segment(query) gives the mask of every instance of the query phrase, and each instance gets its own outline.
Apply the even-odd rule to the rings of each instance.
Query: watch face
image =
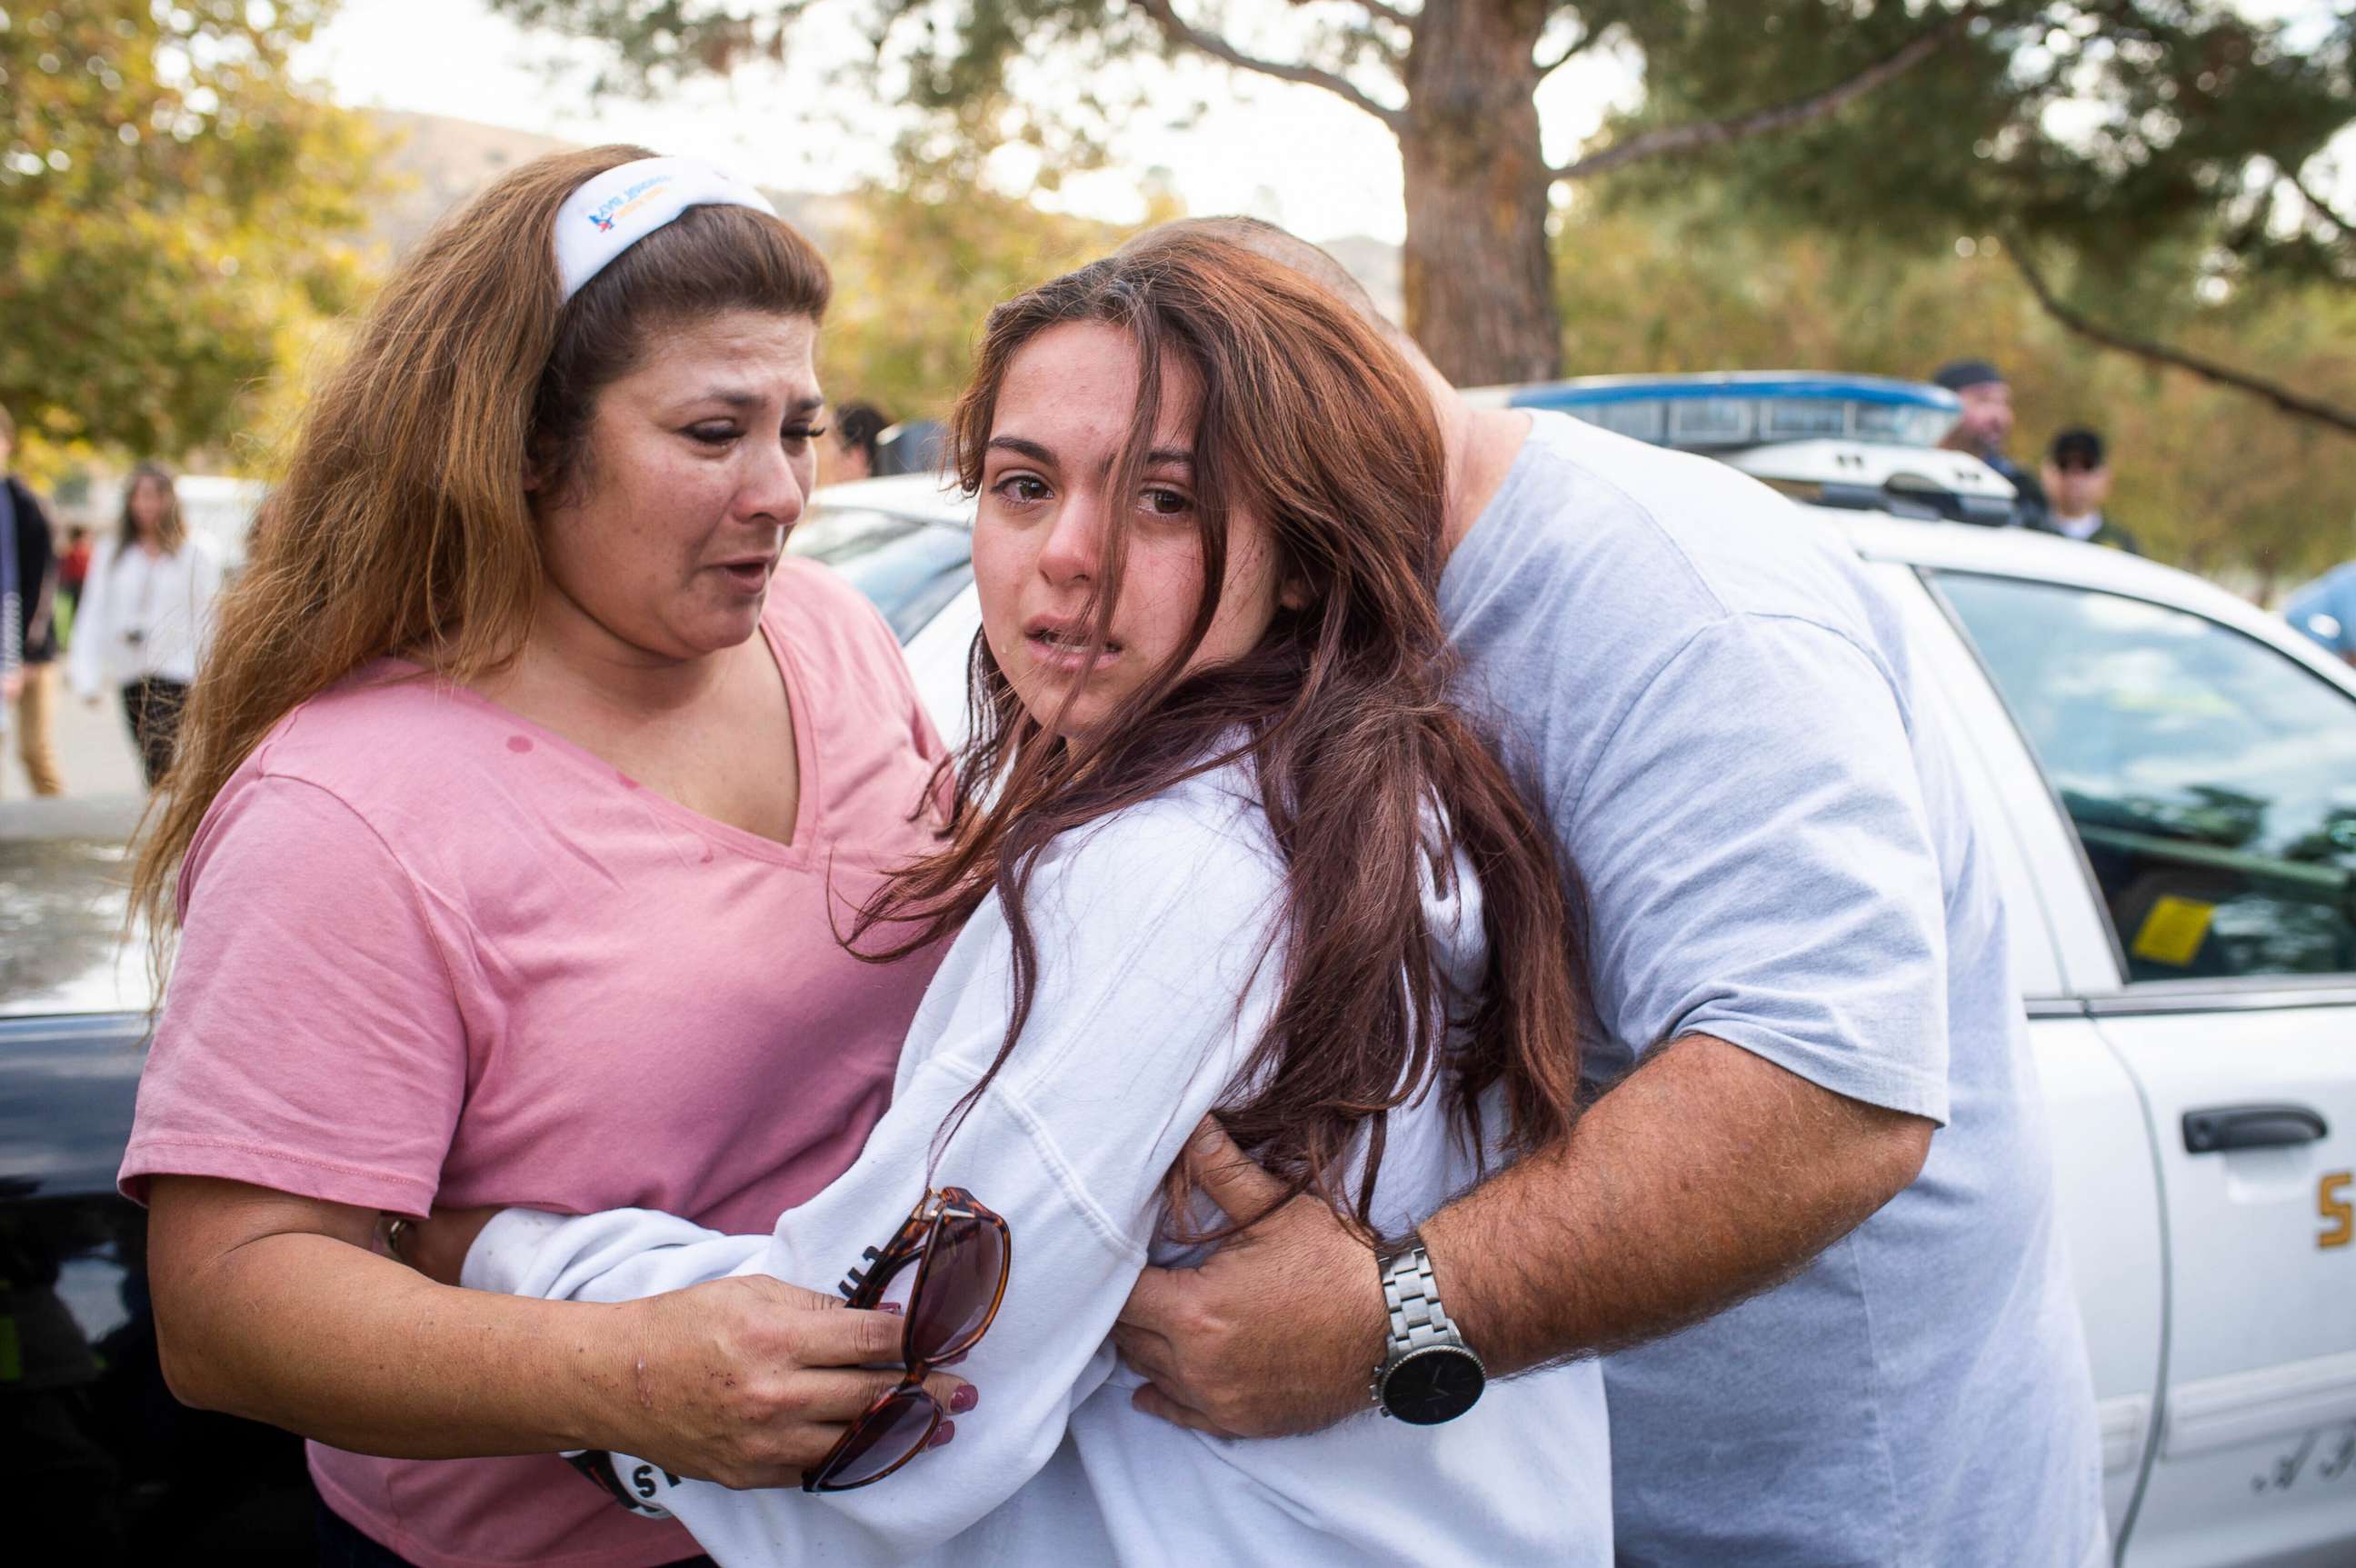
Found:
[[[1485,1374],[1479,1360],[1469,1350],[1440,1345],[1414,1352],[1391,1368],[1382,1382],[1382,1404],[1394,1418],[1413,1424],[1436,1424],[1451,1420],[1470,1410],[1478,1400],[1485,1384]]]

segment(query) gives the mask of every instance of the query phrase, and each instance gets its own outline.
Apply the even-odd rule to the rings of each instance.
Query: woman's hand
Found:
[[[605,1420],[613,1429],[601,1444],[680,1475],[738,1488],[798,1486],[802,1471],[821,1462],[848,1425],[902,1379],[902,1320],[892,1313],[851,1311],[839,1300],[765,1276],[728,1278],[626,1304],[619,1337],[629,1356],[628,1382],[607,1391]],[[466,1254],[497,1208],[447,1210],[394,1228],[387,1247],[395,1256],[444,1284],[457,1284]],[[960,1379],[937,1372],[926,1386],[948,1411],[958,1415],[976,1407],[977,1394]]]
[[[719,1280],[624,1305],[636,1349],[633,1382],[616,1402],[616,1432],[602,1445],[650,1462],[668,1471],[738,1489],[799,1486],[803,1471],[820,1463],[851,1423],[902,1380],[902,1323],[894,1313],[851,1310],[836,1299],[759,1274]],[[973,1386],[946,1373],[935,1373],[926,1386],[948,1412],[961,1415],[978,1403]],[[947,1442],[952,1427],[945,1422],[934,1443]]]

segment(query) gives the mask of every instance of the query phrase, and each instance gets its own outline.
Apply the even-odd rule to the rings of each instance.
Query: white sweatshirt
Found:
[[[1368,1413],[1312,1436],[1258,1442],[1208,1438],[1137,1412],[1129,1402],[1139,1378],[1117,1364],[1107,1337],[1142,1266],[1192,1261],[1156,1237],[1161,1182],[1196,1124],[1237,1076],[1277,996],[1278,962],[1267,953],[1281,897],[1280,865],[1247,774],[1234,768],[1195,779],[1056,843],[1044,855],[1029,899],[1041,964],[1033,1011],[1015,1052],[946,1148],[934,1184],[963,1186],[1006,1218],[1012,1232],[1010,1288],[992,1328],[958,1370],[982,1395],[950,1443],[877,1484],[843,1493],[734,1492],[616,1456],[623,1484],[680,1519],[721,1564],[1041,1564],[1611,1563],[1611,1491],[1602,1381],[1592,1361],[1494,1383],[1469,1414],[1442,1427],[1413,1427]],[[576,1219],[509,1209],[487,1225],[465,1264],[466,1285],[539,1296],[613,1302],[755,1272],[825,1290],[893,1234],[923,1191],[936,1130],[998,1051],[1009,1014],[1012,942],[995,901],[979,910],[952,946],[911,1027],[889,1109],[850,1172],[761,1237],[727,1237],[666,1215],[629,1209]],[[1436,1094],[1394,1114],[1374,1216],[1388,1230],[1430,1214],[1474,1180],[1476,1167]],[[1477,975],[1483,952],[1478,893],[1460,865],[1459,893],[1431,905],[1435,937],[1452,972]]]
[[[109,687],[127,685],[151,674],[184,684],[193,682],[210,636],[213,607],[222,584],[221,558],[209,540],[191,531],[176,553],[152,557],[142,548],[109,540],[95,549],[90,575],[77,601],[68,660],[69,682],[78,695],[95,695]]]

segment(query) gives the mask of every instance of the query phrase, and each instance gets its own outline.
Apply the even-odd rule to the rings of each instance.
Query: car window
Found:
[[[2051,584],[1943,573],[1933,579],[1976,647],[2082,841],[2132,981],[2356,972],[2356,701],[2280,651],[2204,617],[2121,596]]]
[[[829,509],[800,521],[787,537],[787,553],[814,558],[830,566],[875,604],[904,644],[972,579],[970,532],[961,527],[865,510]]]

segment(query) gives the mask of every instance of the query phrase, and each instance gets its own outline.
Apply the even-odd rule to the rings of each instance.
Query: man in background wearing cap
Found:
[[[2049,499],[2048,529],[2061,535],[2139,555],[2143,553],[2132,533],[2112,521],[2104,510],[2111,484],[2104,443],[2099,433],[2081,425],[2061,430],[2052,440],[2041,469],[2042,487]]]
[[[2010,390],[2002,373],[1988,360],[1965,358],[1942,365],[1932,376],[1933,382],[1956,394],[1962,404],[1962,414],[1941,446],[1979,458],[2014,486],[2017,499],[2013,521],[2021,526],[2046,527],[2047,499],[2037,478],[2011,461],[2002,449],[2014,424]]]

